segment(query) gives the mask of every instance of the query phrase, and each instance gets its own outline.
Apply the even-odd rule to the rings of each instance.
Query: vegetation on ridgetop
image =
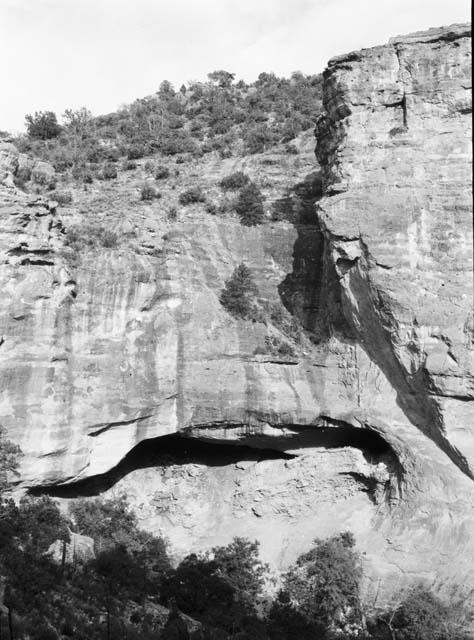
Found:
[[[198,157],[216,150],[222,157],[258,153],[291,141],[301,132],[312,128],[321,109],[322,97],[322,75],[308,76],[296,71],[289,79],[276,77],[273,73],[261,73],[255,83],[235,82],[234,74],[221,70],[209,73],[207,82],[191,82],[176,91],[170,82],[164,80],[156,93],[106,115],[95,117],[86,109],[68,110],[63,114],[61,125],[53,111],[38,112],[26,116],[27,134],[15,138],[16,147],[51,163],[57,172],[80,180],[89,175],[110,179],[112,175],[110,164],[115,165],[121,158],[133,161],[150,154]]]

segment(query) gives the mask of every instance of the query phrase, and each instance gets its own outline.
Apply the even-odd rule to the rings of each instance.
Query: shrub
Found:
[[[250,269],[242,262],[236,268],[229,279],[225,282],[225,286],[220,295],[219,299],[224,308],[235,317],[245,319],[254,319],[256,310],[255,305],[255,299],[258,295],[258,289],[252,277]]]
[[[53,111],[36,112],[33,116],[28,114],[24,117],[27,125],[27,132],[29,137],[44,140],[46,140],[58,137],[62,130],[61,126],[58,124],[56,115]]]
[[[145,162],[144,167],[145,172],[151,174],[155,171],[155,166],[153,162],[149,160]]]
[[[73,199],[72,192],[70,191],[53,191],[50,195],[51,198],[57,201],[59,205],[64,205],[71,204]]]
[[[133,160],[124,160],[124,162],[122,164],[122,169],[125,171],[135,170],[137,167],[137,163]]]
[[[112,163],[107,163],[104,167],[101,175],[102,179],[106,180],[113,179],[117,178],[117,171],[116,166]]]
[[[192,187],[185,191],[180,194],[179,199],[180,204],[184,205],[184,206],[201,202],[205,202],[205,196],[200,187],[196,186],[197,187]]]
[[[169,168],[163,165],[159,165],[156,169],[155,175],[155,179],[158,180],[166,179],[170,177],[170,172]]]
[[[291,154],[295,154],[293,155],[299,154],[299,151],[295,144],[291,143],[288,143],[285,147],[285,149],[286,153]]]
[[[277,137],[265,123],[261,125],[255,125],[246,130],[244,137],[244,141],[247,152],[251,154],[261,153],[277,142]]]
[[[355,541],[351,533],[346,532],[323,541],[316,539],[312,549],[298,558],[296,566],[288,572],[285,578],[285,588],[293,600],[298,603],[300,611],[306,616],[308,620],[325,624],[330,624],[342,618],[358,621],[360,617],[359,587],[362,573],[358,554],[354,550]]]
[[[216,215],[218,211],[218,207],[213,203],[212,202],[208,202],[206,205],[206,212],[212,215]]]
[[[253,183],[250,183],[242,188],[239,194],[238,200],[235,206],[235,209],[240,218],[242,224],[246,226],[254,226],[262,223],[264,219],[263,198],[261,193],[257,186]]]
[[[216,547],[209,553],[199,555],[193,554],[186,557],[164,582],[162,590],[162,603],[173,599],[179,609],[199,621],[227,632],[225,635],[220,634],[205,636],[211,638],[227,638],[230,631],[233,637],[258,639],[261,635],[233,635],[247,629],[250,624],[255,624],[257,597],[261,594],[266,567],[260,560],[258,543],[241,538],[234,538],[233,542],[224,547]]]
[[[161,196],[153,185],[149,183],[144,183],[141,188],[141,201],[150,201]]]
[[[416,585],[407,595],[393,613],[385,616],[388,622],[391,618],[391,625],[396,632],[396,637],[402,640],[448,640],[448,638],[457,638],[461,640],[461,636],[456,635],[451,614],[448,608],[428,589],[422,585]]]
[[[127,152],[127,156],[129,160],[134,160],[142,158],[146,153],[146,149],[144,145],[134,144],[129,147]]]
[[[9,487],[11,477],[16,471],[18,466],[21,453],[19,447],[11,442],[7,437],[2,426],[0,424],[0,497],[5,490]]]
[[[284,358],[291,358],[295,357],[295,352],[291,344],[283,340],[277,336],[265,336],[265,350],[259,350],[260,353],[267,353]]]
[[[219,184],[223,190],[237,190],[242,188],[249,184],[250,180],[249,176],[242,171],[238,171],[224,177]]]
[[[81,253],[86,248],[95,248],[100,247],[113,248],[118,245],[118,237],[116,233],[97,224],[82,224],[69,227],[66,231],[65,240],[65,244],[77,253]]]

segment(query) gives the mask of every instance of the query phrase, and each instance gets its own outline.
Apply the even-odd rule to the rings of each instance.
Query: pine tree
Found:
[[[242,224],[246,226],[254,226],[260,224],[264,221],[264,217],[263,198],[261,193],[257,186],[253,183],[250,183],[241,189],[235,209],[239,216]]]
[[[258,295],[258,289],[252,277],[250,269],[242,262],[234,271],[230,279],[226,281],[225,286],[220,295],[220,302],[232,316],[246,319],[253,317],[255,308],[254,300]]]

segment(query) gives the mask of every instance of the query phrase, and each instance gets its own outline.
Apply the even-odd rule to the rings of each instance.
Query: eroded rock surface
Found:
[[[318,158],[324,174],[324,192],[311,219],[295,225],[280,220],[249,229],[230,216],[215,217],[197,209],[179,213],[178,222],[170,222],[159,208],[137,204],[136,187],[124,178],[115,185],[75,194],[76,207],[57,211],[55,203],[27,198],[6,181],[0,214],[0,419],[24,452],[22,486],[48,487],[63,496],[126,492],[145,526],[168,537],[176,554],[227,542],[236,534],[260,538],[264,558],[280,569],[295,559],[316,538],[351,528],[366,559],[368,602],[385,601],[419,576],[447,595],[472,599],[474,574],[467,558],[474,556],[472,392],[472,272],[470,150],[470,45],[467,26],[455,26],[394,39],[390,44],[332,59],[325,74],[325,115],[318,125]],[[181,169],[178,186],[199,182],[213,196],[218,179],[234,170],[245,169],[262,187],[269,202],[276,202],[318,168],[308,140],[297,159],[270,153],[243,160],[205,161],[198,167]],[[243,261],[252,269],[267,316],[267,323],[236,320],[219,304],[219,292],[236,265]],[[65,244],[65,229],[85,217],[117,230],[121,239],[117,248],[86,248],[74,256]],[[291,344],[292,354],[281,355],[267,348],[267,336]],[[278,316],[299,325],[299,333],[289,332]]]

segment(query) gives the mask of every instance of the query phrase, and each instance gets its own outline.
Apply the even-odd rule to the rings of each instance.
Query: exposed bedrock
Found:
[[[470,188],[470,52],[467,26],[456,26],[392,40],[390,44],[332,59],[325,73],[325,115],[318,125],[318,156],[323,174],[323,194],[314,191],[302,205],[306,216],[296,225],[278,221],[248,229],[233,219],[195,213],[170,223],[161,215],[145,217],[136,206],[122,219],[114,218],[114,203],[103,220],[118,230],[134,229],[116,249],[85,249],[75,261],[64,246],[64,229],[77,214],[56,213],[54,203],[32,202],[7,184],[0,208],[0,420],[24,452],[21,486],[66,497],[126,492],[145,527],[168,536],[176,553],[209,547],[240,534],[261,539],[263,556],[277,568],[285,567],[317,537],[351,529],[367,562],[366,599],[384,601],[417,578],[423,578],[445,595],[473,599],[474,573],[467,559],[474,556],[472,393],[472,239]],[[219,292],[235,267],[243,260],[251,269],[259,289],[261,309],[278,304],[283,323],[268,311],[267,322],[236,321],[219,303]],[[273,157],[272,176],[281,191],[266,195],[275,198],[319,168],[305,160],[298,175],[289,175],[285,157]],[[239,168],[252,172],[258,158],[243,167],[228,159],[217,166],[203,159],[200,178],[204,186]],[[266,338],[289,343],[293,349],[280,353],[266,347]],[[288,330],[288,316],[301,331]],[[315,200],[313,219],[306,215]]]

